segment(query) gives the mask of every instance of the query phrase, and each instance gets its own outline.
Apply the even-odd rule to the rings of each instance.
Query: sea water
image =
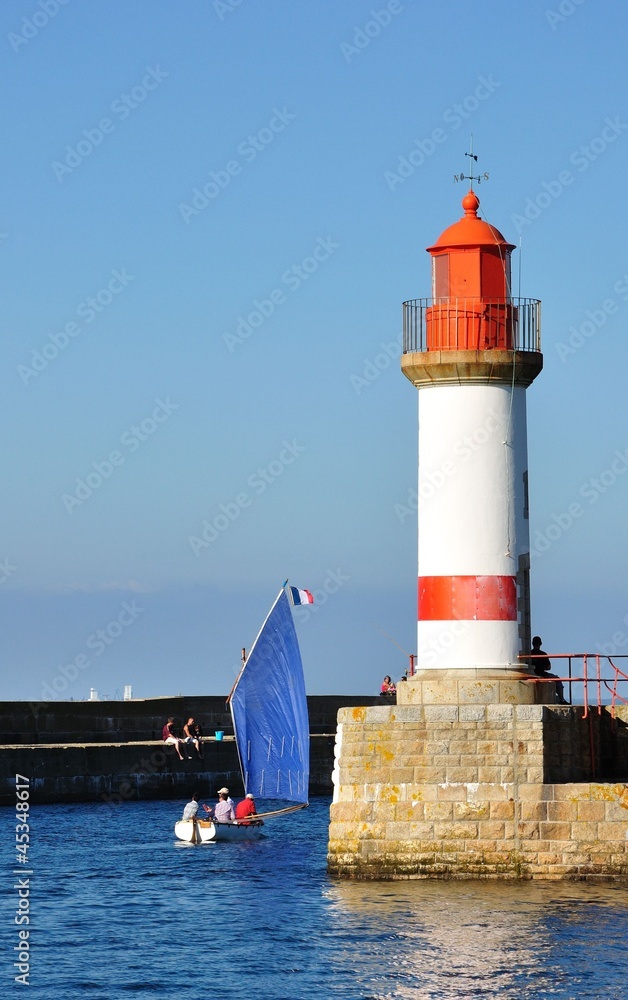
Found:
[[[214,998],[274,1000],[383,1000],[387,998],[509,998],[562,998],[607,1000],[628,997],[628,884],[451,881],[357,882],[329,878],[325,866],[329,799],[315,799],[307,810],[268,822],[264,839],[255,842],[193,846],[177,842],[172,829],[184,802],[128,803],[115,808],[100,804],[31,806],[29,868],[16,863],[14,852],[15,811],[0,810],[5,888],[1,929],[3,962],[0,996],[27,995],[56,1000],[72,998]],[[29,987],[14,981],[19,929],[29,928]],[[15,924],[20,898],[28,900],[28,926]],[[28,895],[19,895],[19,881],[28,880]]]

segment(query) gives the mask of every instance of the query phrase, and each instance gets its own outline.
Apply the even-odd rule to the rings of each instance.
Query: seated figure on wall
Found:
[[[532,649],[529,664],[537,676],[544,678],[551,678],[555,680],[556,701],[560,704],[568,704],[564,696],[564,688],[563,684],[551,670],[551,660],[542,648],[542,639],[538,636],[534,636],[532,640]]]
[[[187,758],[181,754],[181,747],[185,748],[185,742],[174,733],[174,717],[168,717],[168,719],[162,730],[162,736],[164,743],[174,745],[178,756],[181,761]]]
[[[203,759],[202,746],[202,730],[199,724],[195,722],[194,717],[190,716],[183,729],[185,745],[194,745],[198,758]]]

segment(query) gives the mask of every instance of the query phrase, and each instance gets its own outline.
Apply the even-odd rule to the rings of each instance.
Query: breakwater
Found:
[[[0,805],[14,805],[16,773],[29,777],[33,803],[102,801],[114,806],[130,799],[162,799],[186,797],[193,788],[210,797],[222,785],[227,785],[235,796],[244,792],[230,714],[224,696],[181,697],[118,701],[59,702],[44,704],[17,702],[0,702]],[[337,713],[341,707],[381,705],[379,696],[309,696],[308,701],[311,764],[310,795],[331,794]],[[204,758],[180,762],[173,747],[162,744],[162,728],[168,716],[174,716],[176,729],[181,729],[191,714],[201,724],[204,734]],[[222,730],[225,739],[217,741],[213,733]]]
[[[579,706],[497,703],[407,704],[341,710],[338,720],[337,753],[328,856],[329,872],[351,878],[529,878],[542,879],[623,878],[628,875],[628,708],[590,712]],[[442,695],[451,697],[450,687],[441,685]],[[414,693],[409,681],[404,695]],[[473,693],[483,693],[481,682]]]

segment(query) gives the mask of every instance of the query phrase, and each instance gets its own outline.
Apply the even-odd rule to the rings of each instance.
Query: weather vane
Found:
[[[468,179],[470,182],[470,189],[472,190],[474,180],[477,181],[478,185],[484,180],[485,181],[489,179],[489,173],[485,172],[474,176],[472,172],[473,171],[474,163],[477,164],[478,156],[473,153],[473,135],[470,136],[470,146],[471,152],[465,154],[469,159],[469,175],[462,174],[454,174],[454,181],[456,182]]]

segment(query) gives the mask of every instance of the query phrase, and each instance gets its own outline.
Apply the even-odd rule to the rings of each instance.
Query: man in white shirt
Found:
[[[198,812],[199,805],[198,800],[199,796],[198,793],[194,793],[191,800],[185,805],[182,818],[184,820],[194,819]]]

